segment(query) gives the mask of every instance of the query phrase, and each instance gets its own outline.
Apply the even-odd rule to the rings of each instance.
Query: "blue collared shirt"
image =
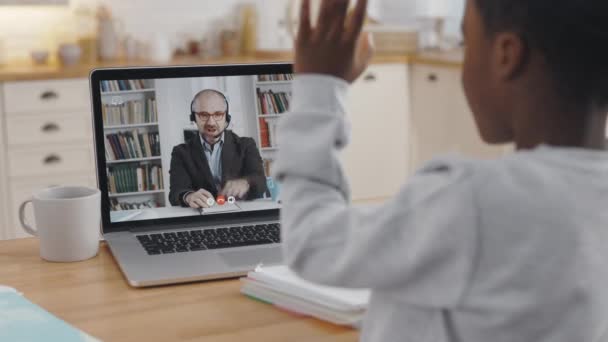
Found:
[[[212,174],[214,183],[218,192],[221,188],[222,174],[221,156],[224,140],[224,133],[222,133],[221,139],[215,144],[213,146],[207,143],[200,133],[199,136],[207,160]]]

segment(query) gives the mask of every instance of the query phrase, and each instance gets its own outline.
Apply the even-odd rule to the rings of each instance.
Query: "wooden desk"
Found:
[[[339,327],[313,319],[299,317],[278,310],[273,306],[257,302],[239,294],[240,284],[238,280],[229,280],[141,289],[128,287],[106,245],[102,244],[99,255],[93,259],[76,263],[52,263],[44,261],[38,255],[38,240],[32,238],[18,240],[0,241],[0,284],[11,286],[24,293],[27,298],[67,322],[104,341],[291,341],[328,341],[352,342],[358,339],[358,331]]]

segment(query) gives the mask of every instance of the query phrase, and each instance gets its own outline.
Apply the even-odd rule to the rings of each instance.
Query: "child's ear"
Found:
[[[496,34],[494,42],[493,64],[499,78],[503,80],[510,80],[516,78],[524,70],[528,60],[529,54],[527,45],[524,39],[520,36],[513,32],[502,32]]]

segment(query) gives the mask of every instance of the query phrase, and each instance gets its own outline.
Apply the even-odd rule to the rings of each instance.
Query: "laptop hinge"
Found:
[[[137,233],[155,231],[162,231],[182,229],[200,229],[211,228],[219,226],[249,225],[267,222],[278,222],[279,218],[265,217],[260,217],[258,218],[236,219],[227,219],[219,221],[215,221],[207,224],[198,222],[190,223],[156,225],[152,226],[130,228],[129,231],[133,233]]]

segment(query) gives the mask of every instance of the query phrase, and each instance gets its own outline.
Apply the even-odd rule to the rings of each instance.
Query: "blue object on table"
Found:
[[[12,289],[0,285],[0,341],[10,341],[33,342],[39,341],[56,342],[93,342],[98,340],[92,337],[54,316],[38,306],[29,301],[17,292]]]
[[[271,197],[274,202],[279,202],[280,199],[279,196],[280,191],[278,183],[274,181],[273,177],[267,177],[266,179],[267,183],[267,187],[270,193]]]

